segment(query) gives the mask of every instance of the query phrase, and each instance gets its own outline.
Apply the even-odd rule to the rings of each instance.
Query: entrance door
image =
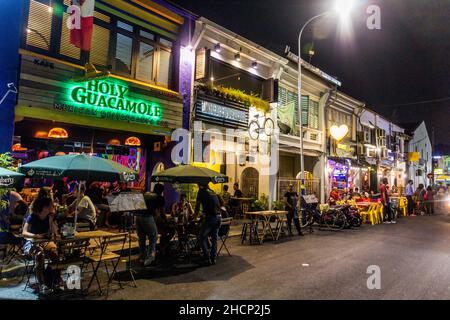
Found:
[[[258,190],[259,182],[259,174],[257,170],[253,168],[247,168],[242,172],[241,177],[241,189],[245,197],[251,197],[258,198],[258,194],[259,194]]]

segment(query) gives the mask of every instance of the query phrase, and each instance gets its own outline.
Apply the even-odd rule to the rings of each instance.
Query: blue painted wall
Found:
[[[14,127],[15,109],[17,98],[16,88],[18,88],[18,78],[20,57],[18,52],[19,50],[22,31],[22,10],[28,4],[28,0],[22,0],[18,1],[0,1],[0,10],[2,18],[0,20],[0,30],[2,30],[0,38],[0,130],[0,153],[10,151],[12,143],[14,131]],[[1,102],[4,97],[6,98]]]

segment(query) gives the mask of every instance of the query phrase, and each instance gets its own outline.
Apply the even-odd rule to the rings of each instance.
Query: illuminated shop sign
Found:
[[[162,110],[159,104],[153,102],[136,99],[130,96],[130,92],[129,87],[121,83],[110,80],[92,80],[84,83],[71,86],[69,90],[70,101],[78,106],[65,111],[68,111],[118,120],[131,121],[152,124],[159,122],[162,116]],[[64,105],[59,105],[60,108],[66,109]]]
[[[248,127],[248,118],[249,114],[248,109],[244,110],[239,108],[203,100],[198,100],[196,104],[196,117],[198,120],[202,120],[213,123],[221,124],[225,126],[234,127]]]

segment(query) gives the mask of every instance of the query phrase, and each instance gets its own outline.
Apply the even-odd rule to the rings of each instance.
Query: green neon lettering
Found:
[[[126,86],[117,85],[119,93],[119,97],[122,99],[124,99],[124,95],[129,91],[129,88],[125,87]]]
[[[100,93],[104,94],[108,94],[109,92],[109,84],[107,82],[103,82],[98,86]]]
[[[117,108],[118,110],[122,110],[126,111],[126,109],[124,105],[124,103],[122,99],[119,99],[117,104]]]
[[[96,80],[92,80],[87,83],[87,90],[89,91],[93,91],[98,92],[98,81]]]
[[[113,109],[117,109],[117,106],[115,104],[117,100],[118,99],[114,97],[110,97],[107,102],[108,103],[108,107]],[[119,101],[121,101],[120,99]]]
[[[137,103],[135,102],[133,102],[129,100],[125,100],[126,102],[126,110],[130,112],[136,113],[136,109]]]
[[[100,107],[108,107],[105,96],[103,95],[100,96],[97,106],[98,105]]]
[[[137,109],[139,114],[146,114],[147,112],[147,104],[143,102],[140,102]]]
[[[96,105],[97,103],[98,98],[98,94],[92,92],[88,92],[87,97],[87,103],[91,105]]]
[[[73,89],[71,96],[72,100],[79,103],[83,103],[83,105],[86,101],[86,97],[85,95],[86,93],[86,89],[82,87],[75,87],[77,88]]]

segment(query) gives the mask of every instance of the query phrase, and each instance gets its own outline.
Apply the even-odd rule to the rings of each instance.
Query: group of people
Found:
[[[96,215],[95,208],[89,198],[85,196],[85,186],[80,184],[72,203],[68,207],[70,211],[69,215],[59,216],[56,209],[59,205],[59,200],[51,187],[42,187],[35,198],[29,205],[23,200],[21,195],[15,191],[10,191],[5,194],[4,199],[9,204],[0,214],[1,227],[0,234],[0,244],[6,244],[23,246],[23,253],[35,260],[37,284],[36,291],[45,292],[49,286],[48,277],[43,276],[45,271],[49,274],[48,270],[44,270],[46,258],[53,261],[58,258],[58,254],[56,245],[53,240],[59,233],[60,226],[68,221],[76,223],[76,221],[83,221],[95,224],[95,219]],[[18,225],[21,230],[21,236],[16,236],[11,230],[11,225]],[[60,277],[52,275],[52,279],[60,280]]]
[[[430,185],[425,188],[424,184],[419,184],[415,190],[413,180],[409,180],[407,185],[405,194],[408,200],[408,214],[413,216],[415,215],[422,214],[433,215],[435,212],[435,206],[441,207],[442,202],[446,198],[448,190],[445,185],[439,184],[434,186],[434,187]]]
[[[226,216],[226,210],[224,206],[224,200],[208,187],[208,183],[200,183],[196,201],[195,210],[187,200],[186,194],[180,193],[179,201],[172,206],[171,219],[165,214],[164,186],[161,184],[156,184],[152,192],[148,192],[144,194],[144,198],[147,209],[136,214],[136,228],[139,241],[140,261],[145,267],[153,264],[156,258],[156,246],[158,234],[161,234],[160,243],[160,251],[162,255],[166,254],[172,239],[177,231],[179,236],[186,234],[190,234],[197,235],[199,244],[202,251],[202,265],[208,266],[216,264],[217,252],[217,243],[222,217]]]

